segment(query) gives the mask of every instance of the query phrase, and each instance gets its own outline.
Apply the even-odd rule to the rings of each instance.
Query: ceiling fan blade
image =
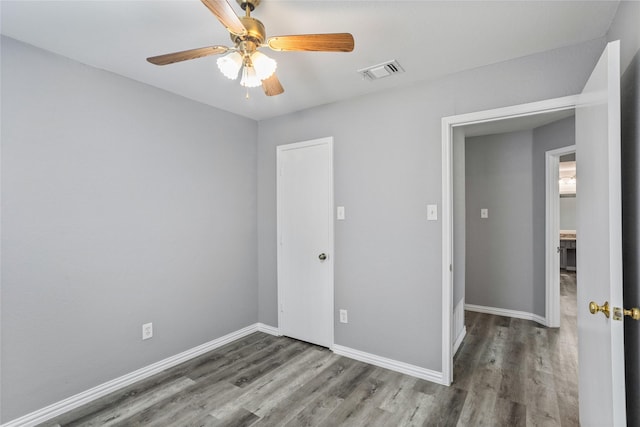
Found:
[[[264,91],[267,96],[273,96],[281,94],[285,91],[275,73],[268,78],[262,81],[262,86]]]
[[[223,53],[229,50],[226,46],[212,46],[193,49],[172,53],[151,57],[147,58],[147,61],[156,65],[166,65],[177,62]]]
[[[337,52],[351,52],[354,48],[354,37],[349,33],[334,33],[330,34],[307,34],[299,35],[277,36],[269,38],[267,43],[270,48],[276,51],[314,51]]]
[[[230,32],[233,34],[242,36],[247,34],[247,31],[229,3],[225,0],[201,0],[204,5],[212,12],[225,27]]]

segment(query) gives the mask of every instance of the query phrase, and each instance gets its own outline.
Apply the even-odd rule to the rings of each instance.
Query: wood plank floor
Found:
[[[577,373],[575,295],[575,274],[562,274],[561,287],[563,314],[560,330],[548,329],[529,321],[470,312],[466,313],[467,336],[455,358],[454,385],[445,387],[339,356],[325,349],[288,338],[256,333],[65,414],[42,425],[51,426],[380,426],[578,426]]]

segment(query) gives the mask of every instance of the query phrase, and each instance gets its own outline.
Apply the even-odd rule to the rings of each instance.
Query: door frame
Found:
[[[560,279],[559,275],[560,267],[559,258],[557,250],[559,246],[560,217],[559,213],[560,209],[559,178],[559,165],[561,155],[576,153],[576,144],[569,146],[547,151],[545,155],[546,179],[546,189],[545,246],[545,323],[547,327],[560,327]]]
[[[578,103],[579,95],[574,95],[523,104],[451,116],[443,117],[441,123],[442,145],[442,286],[442,383],[449,386],[453,380],[453,324],[453,225],[453,129],[461,126],[502,120],[564,110],[575,109]],[[549,314],[545,312],[545,320]]]
[[[295,149],[301,149],[321,145],[327,145],[329,152],[328,166],[329,170],[329,193],[327,202],[329,215],[327,258],[324,262],[328,265],[329,270],[327,288],[325,290],[327,293],[328,307],[327,307],[329,323],[326,327],[328,336],[328,348],[332,351],[335,343],[334,320],[334,256],[335,252],[334,243],[334,179],[333,156],[333,137],[325,137],[312,140],[305,141],[280,145],[276,147],[276,196],[277,246],[277,301],[278,323],[279,334],[282,334],[283,316],[283,297],[279,279],[278,277],[282,268],[281,246],[282,242],[281,234],[282,230],[281,218],[280,214],[282,201],[282,193],[280,189],[281,182],[279,178],[282,174],[281,155],[282,152]]]

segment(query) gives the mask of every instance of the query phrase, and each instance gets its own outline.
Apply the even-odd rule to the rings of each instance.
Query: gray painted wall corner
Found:
[[[2,36],[2,240],[1,303],[2,423],[257,322],[258,291],[257,286],[256,122],[230,114],[70,60]],[[146,342],[141,339],[141,324],[153,321],[154,337]]]

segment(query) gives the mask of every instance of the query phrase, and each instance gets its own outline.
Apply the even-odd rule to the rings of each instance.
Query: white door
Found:
[[[613,42],[608,45],[592,73],[580,97],[576,111],[577,210],[578,339],[579,353],[579,397],[580,421],[582,426],[626,426],[624,366],[623,321],[613,319],[614,307],[622,307],[621,179],[620,160],[620,97],[619,42]],[[589,301],[593,301],[601,305],[608,301],[612,315],[608,318],[602,313],[590,314]]]
[[[333,345],[333,203],[332,137],[277,147],[278,282],[279,328],[283,335],[328,347]]]

